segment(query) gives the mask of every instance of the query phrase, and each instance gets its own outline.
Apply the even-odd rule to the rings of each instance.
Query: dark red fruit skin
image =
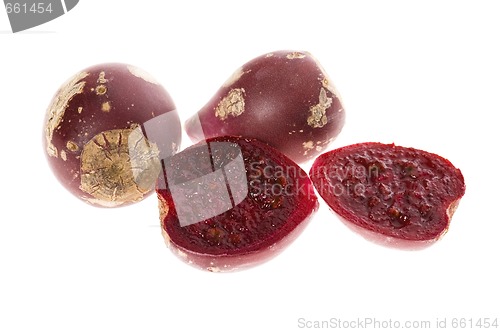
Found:
[[[99,167],[89,162],[84,166],[83,150],[87,151],[85,156],[89,157],[99,147],[88,142],[94,141],[104,146],[116,143],[118,145],[131,144],[130,149],[123,145],[120,151],[112,156],[111,152],[101,149],[102,155],[108,157],[110,168],[117,168],[112,175],[118,179],[123,168],[130,172],[130,168],[125,163],[129,153],[135,157],[135,162],[144,166],[158,164],[160,159],[177,152],[181,142],[181,124],[173,100],[165,89],[148,74],[135,66],[119,63],[104,63],[87,68],[79,72],[62,85],[53,98],[46,113],[43,142],[44,148],[50,166],[62,185],[77,197],[95,206],[106,207],[124,206],[140,200],[154,192],[155,181],[159,173],[147,175],[153,179],[151,188],[143,188],[148,181],[143,180],[132,194],[127,194],[124,185],[118,183],[114,195],[112,187],[106,189],[109,193],[98,194],[97,188],[101,184],[92,182],[82,184],[82,166],[87,176],[92,176],[93,168]],[[134,150],[132,143],[136,144],[141,148]],[[147,152],[148,156],[141,155],[141,149]],[[127,134],[134,134],[134,142]],[[114,143],[106,142],[110,139],[114,139]]]
[[[318,208],[319,204],[312,185],[306,172],[291,160],[265,143],[252,139],[228,136],[209,139],[183,151],[164,161],[164,176],[160,177],[157,185],[162,233],[166,244],[176,256],[192,266],[211,272],[225,272],[245,269],[262,263],[274,257],[290,244],[304,229]],[[192,180],[196,182],[196,189],[174,202],[174,186],[180,187]],[[201,217],[182,227],[178,210],[197,217],[199,212],[206,213],[207,217]],[[231,188],[231,204],[227,209],[217,210],[218,206],[226,204],[222,194],[227,188]],[[221,186],[207,177],[224,169],[225,177]],[[259,183],[272,184],[279,190],[271,191],[272,195],[264,195],[270,191],[261,190]],[[207,204],[200,204],[196,196],[201,192],[212,196]],[[228,162],[240,159],[243,166],[239,168]],[[212,166],[204,162],[208,158],[212,160]],[[230,147],[219,148],[217,144],[225,144]]]
[[[380,143],[369,142],[356,144],[340,148],[323,154],[316,159],[310,171],[310,177],[316,189],[328,205],[348,227],[370,240],[383,245],[403,249],[422,249],[432,244],[443,236],[448,230],[451,218],[465,192],[465,185],[462,173],[450,161],[435,154],[421,150]]]
[[[299,164],[312,159],[321,153],[339,134],[344,124],[345,114],[340,98],[331,81],[317,60],[307,52],[284,50],[263,55],[248,62],[235,72],[200,111],[186,121],[185,128],[191,139],[196,142],[211,137],[230,135],[256,138],[273,146]]]

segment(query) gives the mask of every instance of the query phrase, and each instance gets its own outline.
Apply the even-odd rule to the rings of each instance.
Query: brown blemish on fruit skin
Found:
[[[66,146],[69,151],[74,152],[78,151],[79,149],[78,145],[75,142],[71,141],[67,141]]]
[[[215,113],[216,117],[220,117],[220,120],[224,120],[230,115],[236,117],[240,115],[244,112],[245,108],[245,101],[243,96],[245,91],[242,87],[238,89],[231,89],[227,95],[221,100],[216,108]]]
[[[150,144],[143,135],[139,127],[128,129],[118,129],[101,132],[88,142],[83,148],[81,156],[81,190],[91,195],[100,204],[104,202],[110,202],[111,206],[119,204],[141,200],[145,194],[152,189],[160,169],[159,152],[155,145]]]
[[[70,100],[77,94],[82,93],[86,82],[79,82],[90,74],[86,72],[80,72],[74,76],[61,87],[48,109],[48,118],[45,129],[48,155],[52,157],[58,157],[58,153],[57,149],[52,142],[53,133],[60,125],[63,120],[64,114]]]
[[[111,109],[111,105],[109,101],[107,101],[103,103],[102,102],[101,109],[104,112],[109,112]]]
[[[301,59],[306,57],[306,54],[305,54],[301,52],[293,52],[288,54],[285,56],[289,59]]]
[[[332,102],[332,98],[327,97],[326,90],[322,87],[320,90],[319,99],[319,103],[313,106],[309,109],[310,114],[307,120],[307,124],[313,128],[320,128],[327,124],[328,120],[326,114],[326,110],[331,106]]]
[[[147,72],[137,67],[130,65],[128,65],[127,68],[129,72],[133,75],[138,78],[140,78],[147,82],[157,85],[159,84],[154,77]]]
[[[108,82],[108,81],[105,77],[105,72],[103,71],[102,70],[99,74],[99,79],[98,77],[97,83],[102,84],[104,84]]]
[[[303,143],[302,144],[304,150],[305,150],[303,154],[305,156],[307,156],[309,152],[313,151],[314,150],[318,152],[320,152],[324,149],[324,145],[326,145],[330,142],[326,141],[318,141],[315,143],[312,141],[308,141]]]
[[[305,155],[307,155],[309,151],[313,150],[315,147],[313,141],[307,141],[309,142],[305,142],[302,144],[303,146],[304,151],[305,149],[304,154]]]

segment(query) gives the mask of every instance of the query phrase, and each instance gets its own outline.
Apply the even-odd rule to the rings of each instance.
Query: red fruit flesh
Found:
[[[228,271],[256,265],[273,257],[298,236],[318,207],[318,201],[306,172],[285,156],[266,144],[256,140],[233,137],[219,137],[202,142],[164,161],[164,176],[160,177],[157,187],[159,202],[162,231],[165,241],[175,254],[190,264],[211,271]]]
[[[273,146],[299,164],[315,157],[335,139],[344,125],[345,115],[340,98],[330,79],[315,58],[307,52],[287,51],[277,51],[256,58],[245,64],[234,73],[203,108],[186,122],[186,131],[193,141],[197,142],[206,138],[228,135],[256,138]]]
[[[154,186],[161,169],[160,160],[178,151],[181,141],[181,128],[180,121],[173,102],[167,91],[148,74],[134,66],[116,63],[97,65],[83,70],[75,75],[62,86],[53,98],[46,115],[44,132],[45,150],[48,161],[56,176],[63,186],[80,199],[97,206],[109,207],[122,206],[139,201],[154,191]]]
[[[321,196],[326,202],[347,224],[375,242],[397,247],[416,248],[425,246],[440,238],[448,229],[451,217],[465,191],[464,179],[459,169],[455,168],[449,161],[435,154],[416,149],[378,143],[360,143],[325,153],[316,159],[310,171],[311,180]]]

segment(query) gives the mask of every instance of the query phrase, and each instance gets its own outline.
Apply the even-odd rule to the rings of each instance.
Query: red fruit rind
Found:
[[[180,259],[186,263],[195,267],[212,272],[234,272],[250,268],[264,263],[275,257],[287,247],[301,234],[308,224],[313,214],[311,214],[299,224],[288,234],[273,244],[245,254],[237,255],[212,255],[189,250],[171,241],[170,237],[162,226],[162,236],[167,247]]]
[[[352,144],[326,153],[316,159],[310,171],[311,180],[322,198],[347,226],[369,240],[383,245],[404,249],[418,249],[427,247],[442,237],[447,231],[452,217],[465,190],[465,185],[462,173],[446,159],[432,153],[416,149],[397,146],[393,144],[371,143]]]
[[[172,252],[190,265],[213,272],[221,272],[238,270],[260,264],[274,257],[292,242],[302,231],[318,208],[318,201],[306,172],[286,157],[266,144],[256,140],[233,137],[221,137],[208,140],[194,146],[164,161],[164,176],[160,178],[157,186],[162,232],[165,242]]]
[[[306,162],[320,154],[339,134],[344,124],[345,114],[340,97],[332,82],[320,64],[310,53],[288,50],[283,50],[266,54],[247,62],[232,75],[200,111],[186,121],[185,127],[188,135],[195,142],[212,137],[231,135],[256,138],[271,145],[298,163]]]

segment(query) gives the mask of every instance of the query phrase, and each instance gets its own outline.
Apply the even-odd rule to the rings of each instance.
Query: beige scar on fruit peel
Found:
[[[342,105],[342,99],[338,91],[335,86],[327,76],[325,73],[325,77],[322,81],[322,83],[323,87],[330,91],[340,102]],[[341,109],[338,111],[340,112],[343,110]]]
[[[128,65],[127,68],[131,74],[135,76],[136,77],[140,78],[147,82],[157,85],[159,84],[153,76],[147,72],[142,69],[139,68],[131,65]]]
[[[166,201],[162,196],[158,195],[158,205],[160,217],[160,223],[163,223],[163,221],[166,217],[168,215],[169,209],[168,203]]]
[[[119,204],[141,200],[153,187],[161,168],[158,149],[155,144],[150,143],[144,136],[140,127],[136,125],[129,129],[117,129],[101,132],[83,146],[81,157],[81,190],[89,194],[94,198],[96,203],[106,206],[111,202]]]
[[[63,119],[65,111],[69,103],[74,96],[83,92],[85,82],[80,81],[90,74],[86,72],[80,72],[71,78],[61,87],[52,101],[48,109],[48,119],[46,124],[45,131],[47,145],[46,149],[49,156],[58,158],[58,149],[53,145],[52,140],[54,131],[57,129]]]
[[[327,97],[326,89],[322,87],[320,90],[319,99],[319,103],[313,106],[309,110],[310,114],[307,120],[308,125],[314,128],[320,128],[327,124],[328,120],[326,114],[326,110],[331,106],[332,102],[332,98]]]
[[[165,199],[159,195],[158,196],[158,205],[160,213],[160,224],[162,236],[167,247],[170,247],[171,243],[170,237],[164,229],[163,224],[163,222],[167,215],[168,215],[169,209],[168,205]]]
[[[305,156],[307,155],[309,151],[313,150],[315,148],[314,143],[313,141],[310,141],[302,143],[304,151],[303,155]]]
[[[110,112],[111,108],[111,104],[110,101],[105,101],[107,102],[102,103],[101,107],[101,111],[106,112]]]
[[[285,56],[289,59],[301,59],[306,57],[306,54],[305,54],[301,52],[293,52],[288,54]]]
[[[225,120],[230,115],[236,117],[242,114],[245,110],[245,105],[244,94],[245,90],[242,88],[236,88],[230,90],[228,94],[221,100],[216,108],[215,112],[215,116],[220,118],[221,120]]]

